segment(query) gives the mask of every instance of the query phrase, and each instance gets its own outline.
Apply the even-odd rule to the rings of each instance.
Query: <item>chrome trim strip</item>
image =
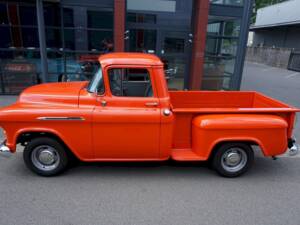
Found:
[[[86,119],[82,117],[39,117],[36,119],[40,120],[55,121],[82,121]]]

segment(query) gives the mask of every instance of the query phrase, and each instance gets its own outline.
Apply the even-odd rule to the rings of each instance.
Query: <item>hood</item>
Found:
[[[24,90],[21,94],[19,98],[19,103],[33,103],[44,104],[63,105],[68,104],[74,105],[78,105],[79,94],[82,89],[86,87],[88,82],[86,81],[84,82],[69,82],[53,83],[49,83],[32,86]]]

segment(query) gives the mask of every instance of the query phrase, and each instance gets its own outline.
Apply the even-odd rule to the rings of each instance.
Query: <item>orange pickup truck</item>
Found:
[[[298,153],[298,148],[292,136],[293,127],[298,109],[267,97],[255,92],[219,91],[168,91],[162,62],[154,55],[138,53],[111,53],[99,57],[100,65],[91,82],[46,83],[30,87],[23,92],[15,104],[0,109],[0,125],[5,131],[6,140],[1,144],[0,150],[2,154],[15,152],[17,143],[24,146],[23,158],[27,167],[37,174],[44,176],[55,175],[65,170],[71,159],[76,158],[82,161],[160,161],[172,159],[178,161],[209,161],[218,173],[227,177],[235,177],[241,175],[249,169],[254,159],[253,146],[258,145],[265,156],[275,157],[289,150],[292,155]]]

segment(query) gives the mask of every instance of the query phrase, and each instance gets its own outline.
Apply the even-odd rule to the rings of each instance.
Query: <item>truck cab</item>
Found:
[[[163,161],[171,159],[177,161],[210,161],[218,173],[227,177],[234,177],[245,173],[250,167],[254,158],[252,145],[258,145],[265,156],[274,157],[283,153],[290,149],[290,154],[298,153],[298,148],[292,136],[293,126],[298,109],[255,92],[221,91],[169,91],[165,77],[163,63],[155,55],[139,53],[112,53],[99,56],[99,67],[90,82],[77,82],[42,84],[28,88],[20,96],[18,101],[13,105],[0,109],[0,125],[6,132],[6,141],[1,145],[0,152],[15,152],[18,143],[25,146],[24,153],[24,160],[29,169],[40,175],[49,176],[55,175],[65,170],[72,157],[84,161]]]

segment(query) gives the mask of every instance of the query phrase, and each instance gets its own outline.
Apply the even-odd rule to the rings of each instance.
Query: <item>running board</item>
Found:
[[[172,151],[171,158],[176,161],[203,161],[206,160],[202,157],[198,155],[193,151],[190,149],[173,149]]]

